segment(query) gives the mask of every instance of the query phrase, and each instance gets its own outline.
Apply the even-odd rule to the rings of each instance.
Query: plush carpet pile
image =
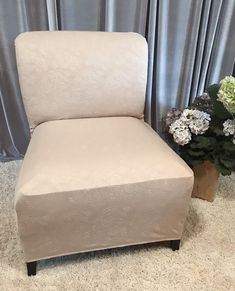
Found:
[[[162,290],[166,291],[177,290],[203,290],[212,291],[235,290],[235,175],[220,178],[220,182],[215,201],[211,203],[197,199],[192,199],[183,237],[182,246],[179,252],[172,252],[166,244],[147,245],[109,250],[76,255],[43,261],[38,264],[38,274],[34,277],[27,277],[23,254],[17,234],[14,206],[14,186],[21,162],[0,163],[0,291],[7,291],[23,290],[28,291],[41,290],[52,291],[79,290],[83,291],[98,290],[128,290]]]

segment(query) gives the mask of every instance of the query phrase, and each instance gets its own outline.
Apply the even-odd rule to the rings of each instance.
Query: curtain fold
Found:
[[[17,35],[23,31],[42,30],[81,30],[120,31],[135,31],[146,37],[149,49],[148,81],[146,95],[145,119],[161,134],[161,120],[166,111],[172,107],[183,108],[193,101],[196,95],[202,94],[208,85],[217,82],[226,75],[232,74],[235,56],[235,1],[223,0],[136,0],[129,1],[121,0],[44,0],[0,0],[0,160],[18,159],[24,155],[29,141],[29,131],[18,83],[17,70],[15,61],[14,40]]]
[[[211,53],[209,57],[210,61],[207,73],[206,81],[206,85],[216,82],[225,76],[225,75],[232,74],[234,62],[235,62],[235,5],[235,1],[225,0],[221,0],[220,13],[218,16],[218,20],[212,48]],[[214,6],[218,1],[213,1]]]
[[[17,35],[22,32],[32,30],[48,29],[48,24],[45,1],[29,0],[22,0],[18,1],[12,0],[5,1],[1,0],[0,3],[0,160],[17,159],[22,157],[27,147],[29,139],[29,130],[20,92],[15,57],[14,41]]]
[[[83,30],[92,31],[96,30],[101,31],[132,31],[140,33],[144,36],[145,31],[148,1],[144,0],[131,0],[133,1],[120,0],[57,0],[61,25],[60,30]]]
[[[154,16],[150,11],[149,23],[149,28],[150,32],[148,36],[151,47],[155,40],[154,51],[154,61],[150,60],[150,64],[154,63],[149,69],[149,81],[147,93],[146,113],[148,122],[151,122],[153,128],[161,132],[161,121],[166,111],[173,107],[182,108],[186,106],[193,101],[196,96],[202,94],[208,85],[217,82],[226,75],[232,74],[235,54],[235,33],[233,27],[235,27],[235,1],[223,0],[174,0],[150,0],[151,6],[157,6]]]

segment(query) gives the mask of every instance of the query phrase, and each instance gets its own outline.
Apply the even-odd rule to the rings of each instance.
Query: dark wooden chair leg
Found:
[[[173,251],[179,250],[180,246],[180,240],[171,240],[170,243],[170,247],[171,247]]]
[[[28,262],[26,263],[27,267],[28,276],[36,275],[37,261],[32,261],[34,262]]]

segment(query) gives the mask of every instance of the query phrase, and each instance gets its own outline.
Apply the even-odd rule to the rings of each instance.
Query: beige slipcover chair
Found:
[[[15,203],[19,234],[24,251],[29,276],[36,274],[36,264],[37,260],[75,253],[159,241],[171,241],[172,250],[178,249],[188,208],[193,182],[193,175],[191,170],[179,156],[170,149],[143,119],[147,73],[147,44],[143,37],[135,33],[83,32],[29,32],[21,34],[16,40],[16,55],[21,91],[30,126],[33,133],[18,179]]]

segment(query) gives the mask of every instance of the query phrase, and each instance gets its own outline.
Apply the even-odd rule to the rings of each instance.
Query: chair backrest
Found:
[[[139,118],[143,118],[147,73],[147,45],[145,40],[141,35],[134,33],[59,31],[54,32],[42,31],[40,32],[27,32],[18,36],[15,42],[17,63],[21,91],[30,126],[32,128],[43,122],[60,119],[112,116],[133,116]]]

